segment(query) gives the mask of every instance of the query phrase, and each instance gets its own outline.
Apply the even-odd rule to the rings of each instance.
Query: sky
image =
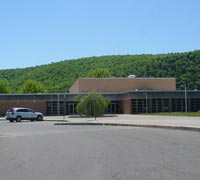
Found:
[[[60,61],[95,56],[135,54],[154,54],[184,52],[191,51],[200,49],[200,0],[0,0],[0,69],[8,69],[29,67],[51,63]]]

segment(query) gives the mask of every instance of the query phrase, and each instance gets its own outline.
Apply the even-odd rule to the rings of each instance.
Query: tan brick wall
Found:
[[[75,83],[70,90],[70,93],[88,93],[92,91],[101,92],[123,92],[131,90],[137,90],[135,89],[142,90],[170,90],[176,90],[176,82],[175,78],[132,78],[134,79],[126,78],[85,78],[81,79],[78,79]]]
[[[75,93],[79,93],[79,81],[77,81],[70,87],[69,92]]]

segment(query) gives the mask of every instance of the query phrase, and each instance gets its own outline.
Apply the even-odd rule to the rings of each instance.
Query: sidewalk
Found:
[[[200,131],[200,117],[190,117],[170,116],[161,116],[141,115],[126,115],[122,114],[124,115],[119,115],[112,117],[98,117],[97,116],[96,121],[94,117],[84,118],[77,117],[59,116],[49,117],[51,116],[45,117],[45,119],[43,120],[50,121],[60,121],[55,123],[55,125],[103,125],[122,126],[126,126],[145,127],[175,129],[179,129],[196,131]]]

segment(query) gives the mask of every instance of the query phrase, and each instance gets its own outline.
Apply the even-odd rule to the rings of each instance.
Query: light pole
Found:
[[[96,94],[94,97],[94,111],[95,121],[96,119]]]
[[[146,104],[146,115],[148,112],[148,97],[147,93],[147,92],[143,94],[145,94]]]
[[[187,114],[187,87],[185,83],[185,111]]]
[[[63,109],[64,113],[63,120],[65,120],[66,110],[66,95],[65,93],[63,97],[64,101],[64,111]]]

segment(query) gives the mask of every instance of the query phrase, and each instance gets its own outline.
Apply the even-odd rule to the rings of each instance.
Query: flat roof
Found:
[[[83,80],[87,79],[90,80],[88,79],[102,80],[102,79],[105,80],[105,79],[110,80],[108,79],[115,80],[124,80],[131,79],[129,80],[136,79],[177,79],[172,77],[168,78],[154,77],[148,77],[150,78],[146,77],[137,77],[133,78],[121,77],[120,78],[116,77],[110,77],[112,78],[79,78],[76,80],[82,80],[83,79]]]

